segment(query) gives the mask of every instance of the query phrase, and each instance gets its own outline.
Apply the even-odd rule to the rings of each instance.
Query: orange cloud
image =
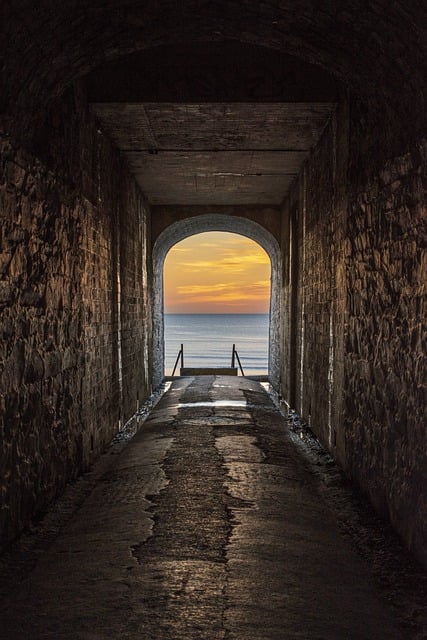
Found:
[[[270,292],[270,260],[264,250],[252,241],[244,237],[228,233],[210,232],[190,237],[174,246],[170,251],[165,261],[164,276],[165,306],[166,312],[200,312],[204,313],[219,312],[264,313],[268,311]]]
[[[240,283],[220,283],[213,285],[197,285],[199,284],[179,286],[177,288],[178,293],[182,295],[193,296],[207,296],[212,297],[213,294],[221,293],[223,298],[232,297],[235,299],[256,299],[260,297],[265,298],[268,291],[269,281],[262,281],[254,283],[243,285]]]

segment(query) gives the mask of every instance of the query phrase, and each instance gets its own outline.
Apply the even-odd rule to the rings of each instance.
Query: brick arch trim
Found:
[[[152,254],[153,270],[153,350],[152,358],[153,366],[153,386],[157,387],[162,381],[164,377],[164,311],[163,288],[163,269],[166,256],[173,245],[190,236],[209,231],[221,231],[239,234],[247,237],[258,243],[266,252],[270,258],[271,264],[270,326],[269,331],[269,360],[268,369],[270,383],[277,389],[279,385],[280,359],[279,347],[280,315],[280,275],[282,271],[281,262],[281,254],[278,242],[267,230],[257,223],[244,218],[222,214],[209,214],[185,219],[172,224],[160,234],[154,245]]]

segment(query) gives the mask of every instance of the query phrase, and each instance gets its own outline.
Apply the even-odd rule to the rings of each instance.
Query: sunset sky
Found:
[[[246,237],[231,233],[219,232],[206,232],[189,237],[172,247],[166,258],[164,268],[164,300],[166,313],[268,313],[270,294],[270,260],[265,251],[257,244]]]

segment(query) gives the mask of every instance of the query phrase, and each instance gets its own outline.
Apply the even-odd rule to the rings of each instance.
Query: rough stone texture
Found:
[[[127,176],[126,181],[132,188],[121,186],[121,200],[119,225],[120,233],[120,329],[122,376],[121,418],[125,423],[152,391],[152,340],[150,251],[149,208],[138,189],[134,186],[131,178]]]
[[[65,199],[54,177],[40,162],[20,151],[15,151],[7,141],[2,147],[2,176],[0,213],[2,220],[1,257],[1,315],[2,319],[1,364],[1,428],[2,432],[1,467],[1,497],[0,526],[4,543],[26,524],[29,515],[43,507],[78,469],[82,457],[81,428],[81,377],[85,367],[81,345],[84,338],[82,296],[79,276],[81,263],[79,248],[82,234],[81,221],[84,215],[84,205],[68,195]]]
[[[370,129],[372,122],[379,122],[378,114],[353,98],[351,111],[342,103],[285,204],[284,242],[289,246],[290,264],[284,273],[283,302],[284,351],[293,366],[293,373],[282,372],[282,394],[301,414],[323,443],[332,451],[346,471],[368,494],[380,513],[389,518],[408,546],[425,564],[427,530],[425,392],[426,353],[425,334],[425,291],[427,275],[425,251],[426,229],[425,181],[426,177],[426,145],[422,141],[403,154],[400,139],[393,141],[386,121],[383,128]]]
[[[393,525],[404,537],[409,547],[416,550],[427,564],[427,451],[426,408],[427,338],[426,334],[427,242],[427,141],[423,141],[406,153],[386,163],[380,172],[353,195],[349,214],[348,323],[344,393],[346,420],[345,443],[348,467],[352,475],[358,477],[379,511],[389,516]],[[353,136],[358,134],[359,128],[355,128]]]
[[[1,384],[1,544],[8,542],[27,524],[30,517],[44,509],[47,503],[100,452],[118,428],[119,419],[126,420],[149,392],[149,333],[145,329],[149,313],[146,262],[147,213],[141,195],[106,138],[99,134],[79,92],[68,93],[45,118],[44,129],[37,133],[44,146],[33,145],[33,154],[17,147],[11,139],[2,139],[0,196],[1,236],[0,269],[0,297],[2,341],[0,348]],[[120,306],[122,357],[127,364],[119,378],[119,302]],[[119,268],[122,285],[119,298],[118,285]],[[118,197],[119,186],[124,188],[122,195]]]

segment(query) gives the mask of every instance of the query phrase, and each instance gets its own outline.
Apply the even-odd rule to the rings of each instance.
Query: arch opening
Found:
[[[193,235],[175,244],[165,258],[163,277],[164,282],[165,362],[165,372],[167,376],[171,375],[182,343],[185,363],[183,367],[228,369],[233,360],[233,344],[236,348],[245,376],[267,376],[268,335],[271,282],[271,260],[263,248],[251,239],[236,233],[210,231]]]
[[[271,268],[271,279],[269,321],[268,376],[270,383],[277,389],[279,385],[280,359],[279,347],[280,317],[279,275],[281,271],[281,256],[277,240],[259,224],[250,220],[239,217],[222,214],[209,214],[186,219],[172,224],[163,231],[158,238],[153,248],[153,386],[157,387],[162,381],[164,377],[165,348],[164,333],[164,291],[163,272],[165,259],[170,249],[180,241],[190,236],[209,231],[220,231],[238,234],[251,239],[261,246],[270,258]]]

